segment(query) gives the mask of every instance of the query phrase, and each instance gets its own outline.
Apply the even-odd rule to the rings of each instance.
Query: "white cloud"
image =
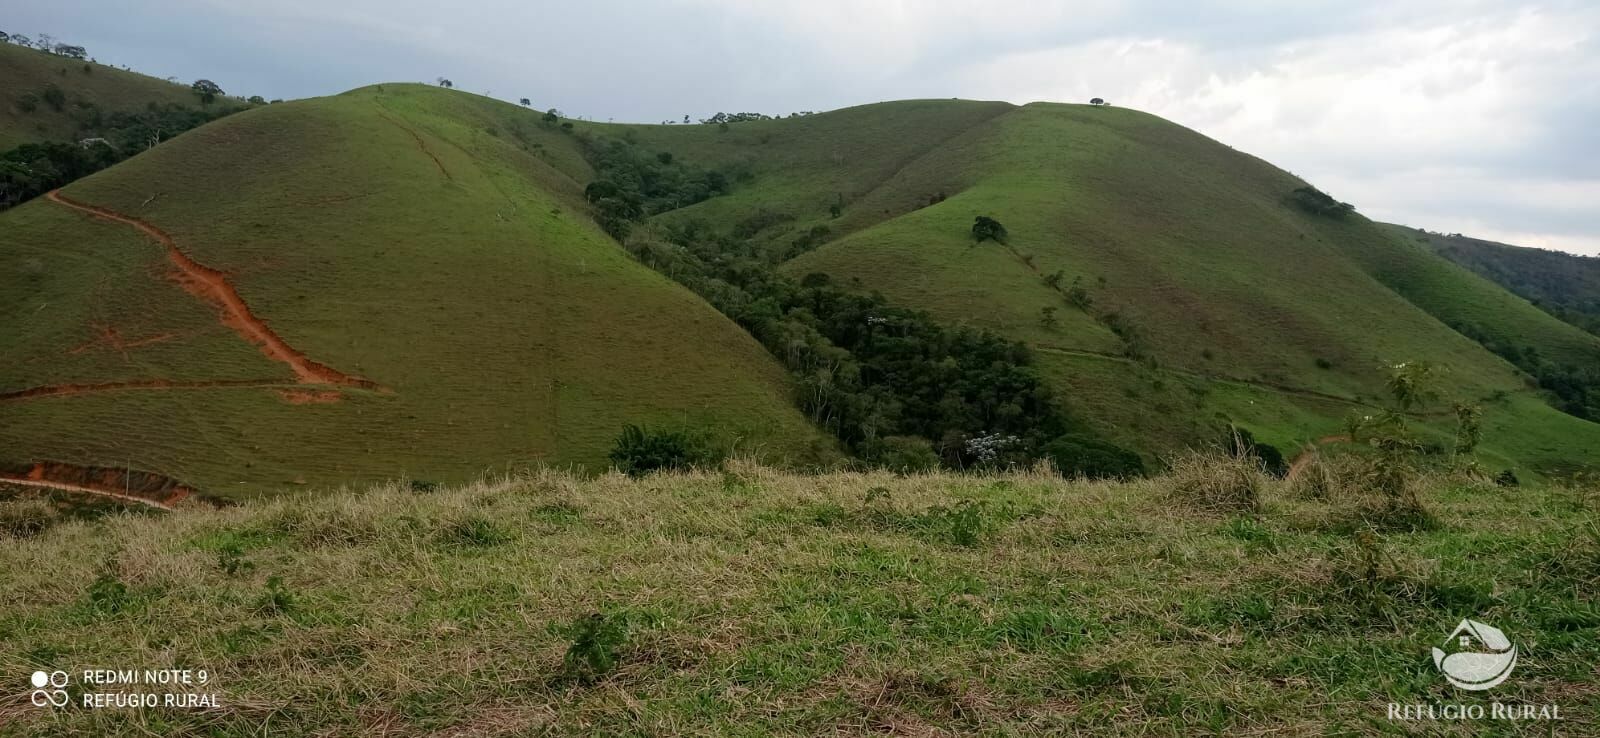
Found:
[[[1373,214],[1409,223],[1427,219],[1448,230],[1513,233],[1543,245],[1600,254],[1600,211],[1593,207],[1597,174],[1528,173],[1529,162],[1596,155],[1568,136],[1573,95],[1593,91],[1600,72],[1594,37],[1600,11],[1567,9],[1558,11],[1510,10],[1463,18],[1447,13],[1435,21],[1369,28],[1238,51],[1190,42],[1132,36],[1004,55],[966,67],[957,77],[963,92],[986,90],[1010,100],[1081,100],[1094,95],[1162,115],[1287,168]],[[1495,228],[1495,213],[1507,219]]]

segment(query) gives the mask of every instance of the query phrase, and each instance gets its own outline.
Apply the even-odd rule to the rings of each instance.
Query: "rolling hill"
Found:
[[[1436,233],[1402,226],[1391,226],[1399,237],[1412,239],[1453,262],[1499,285],[1557,317],[1600,336],[1600,258],[1505,244],[1453,234]]]
[[[73,141],[98,134],[96,120],[110,113],[142,111],[152,104],[198,107],[197,97],[186,86],[101,64],[77,60],[7,43],[0,43],[0,119],[0,152],[25,143],[44,141]],[[51,102],[52,89],[59,93],[58,104]]]
[[[1455,393],[1464,401],[1491,398],[1488,455],[1500,463],[1559,469],[1591,462],[1600,427],[1554,411],[1528,388],[1529,377],[1445,324],[1464,315],[1497,334],[1520,336],[1551,356],[1600,361],[1600,342],[1362,217],[1330,218],[1302,212],[1285,201],[1302,180],[1180,126],[1137,111],[1076,105],[911,101],[866,106],[802,118],[711,126],[631,126],[619,133],[645,147],[750,173],[751,187],[657,217],[667,222],[781,223],[757,236],[778,243],[823,224],[834,238],[783,266],[793,276],[819,271],[952,321],[988,328],[1030,344],[1067,403],[1120,442],[1154,453],[1214,437],[1219,423],[1237,422],[1274,443],[1291,448],[1339,430],[1341,417],[1382,404],[1385,365],[1419,359],[1450,368]],[[968,231],[975,215],[991,215],[1009,227],[1009,244],[975,244]],[[1078,280],[1092,307],[1075,311],[1044,279],[1059,272],[1064,284]],[[1040,310],[1054,306],[1061,311],[1056,325],[1045,327]],[[1118,331],[1138,337],[1133,352]],[[1116,331],[1102,318],[1116,312]]]
[[[19,358],[0,367],[0,463],[19,471],[43,461],[148,471],[221,495],[399,477],[456,480],[509,464],[601,465],[619,426],[630,422],[707,431],[723,444],[794,462],[832,459],[836,445],[795,409],[793,381],[756,341],[694,294],[633,259],[594,222],[584,187],[597,178],[589,156],[601,140],[726,174],[727,193],[651,214],[629,239],[649,239],[692,223],[785,253],[779,271],[797,279],[816,273],[951,324],[988,329],[1029,346],[1032,364],[1074,422],[1149,457],[1215,439],[1229,422],[1287,450],[1340,431],[1346,416],[1382,406],[1386,364],[1422,360],[1448,368],[1450,395],[1486,405],[1484,463],[1556,474],[1599,463],[1600,426],[1553,410],[1521,371],[1447,325],[1460,317],[1573,361],[1600,361],[1600,341],[1358,214],[1336,218],[1300,211],[1287,198],[1304,181],[1156,116],[1116,108],[946,100],[885,103],[792,118],[709,125],[552,124],[536,112],[464,93],[392,83],[235,114],[0,216],[0,284],[25,286],[0,292],[0,353]],[[995,216],[1011,233],[1005,243],[973,243],[974,216]],[[1445,404],[1422,416],[1442,435],[1450,429]]]
[[[623,423],[705,429],[722,441],[774,459],[827,458],[832,446],[791,407],[786,375],[748,336],[680,287],[632,261],[590,223],[581,206],[581,183],[484,128],[486,121],[509,128],[530,115],[505,105],[413,86],[364,89],[342,96],[264,107],[219,121],[5,214],[0,281],[23,288],[3,292],[5,366],[0,371],[0,459],[17,472],[43,461],[152,471],[217,495],[385,478],[462,479],[496,468],[533,463],[600,466]]]

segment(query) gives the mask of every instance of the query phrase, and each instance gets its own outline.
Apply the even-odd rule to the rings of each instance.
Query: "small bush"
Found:
[[[270,615],[291,613],[296,608],[297,602],[295,595],[286,589],[280,576],[273,576],[268,579],[265,592],[257,600],[254,607],[254,612],[258,614]]]
[[[1185,504],[1201,510],[1222,514],[1253,514],[1259,511],[1262,493],[1268,482],[1258,460],[1251,456],[1240,456],[1218,451],[1204,452],[1189,450],[1169,460],[1173,496]]]
[[[671,431],[650,431],[632,424],[625,426],[608,457],[618,470],[630,476],[637,477],[660,470],[680,470],[713,465],[720,461],[719,456],[708,445],[681,432]]]
[[[248,572],[254,568],[254,563],[247,560],[243,557],[244,549],[238,541],[228,541],[218,550],[218,566],[227,576],[232,577]]]
[[[1006,228],[991,216],[977,216],[972,227],[971,231],[976,241],[980,243],[986,240],[993,240],[1000,243],[1005,243],[1008,236]]]
[[[60,88],[53,84],[46,86],[41,96],[42,100],[56,111],[60,112],[64,110],[66,100],[64,92]]]
[[[131,603],[132,599],[126,585],[119,580],[116,575],[110,572],[104,572],[91,584],[87,592],[90,610],[100,614],[114,614],[120,612]]]
[[[1334,218],[1342,218],[1355,210],[1354,206],[1348,203],[1340,202],[1323,192],[1313,187],[1307,186],[1295,189],[1288,198],[1292,204],[1309,213],[1316,215]]]
[[[994,528],[994,522],[985,515],[984,503],[967,500],[953,507],[933,507],[924,515],[924,520],[933,535],[957,546],[968,547],[977,546]]]
[[[614,671],[621,659],[621,651],[628,638],[628,624],[625,616],[616,614],[594,613],[580,618],[573,622],[569,629],[572,642],[565,653],[563,663],[565,676],[586,684],[593,683]]]
[[[1080,476],[1092,479],[1113,478],[1128,478],[1142,475],[1145,470],[1142,460],[1138,454],[1107,441],[1079,434],[1068,434],[1057,438],[1045,447],[1044,452],[1064,477],[1076,477]]]

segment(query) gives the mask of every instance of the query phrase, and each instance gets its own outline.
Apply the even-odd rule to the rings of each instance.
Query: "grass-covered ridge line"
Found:
[[[791,406],[788,378],[754,341],[688,291],[626,257],[587,217],[580,183],[562,168],[585,167],[573,137],[515,106],[413,85],[366,88],[337,97],[262,106],[214,123],[64,188],[62,195],[158,227],[189,259],[222,273],[244,304],[288,346],[324,365],[370,380],[385,390],[306,385],[313,403],[254,380],[295,380],[292,372],[219,320],[217,311],[174,280],[160,245],[136,230],[40,198],[4,213],[0,281],[25,287],[0,293],[0,313],[25,317],[0,326],[0,351],[23,359],[0,367],[0,393],[51,385],[167,380],[184,389],[39,397],[5,402],[0,461],[26,466],[34,461],[127,466],[169,477],[210,494],[238,496],[300,484],[325,487],[406,476],[459,482],[495,469],[543,464],[604,469],[611,443],[625,423],[706,431],[718,444],[797,464],[834,458],[834,445]]]
[[[1073,482],[1049,474],[892,476],[883,473],[794,476],[739,463],[720,473],[579,479],[554,472],[440,490],[400,484],[336,497],[252,501],[234,508],[63,522],[0,547],[0,578],[13,604],[0,616],[0,671],[131,665],[208,668],[223,702],[217,711],[40,711],[12,698],[0,707],[0,734],[248,733],[266,723],[281,733],[358,733],[378,725],[403,733],[900,732],[1333,733],[1397,730],[1385,718],[1387,702],[1560,703],[1567,734],[1595,730],[1600,617],[1600,498],[1594,488],[1501,488],[1433,478],[1420,492],[1435,521],[1421,530],[1381,532],[1362,522],[1360,493],[1256,480],[1259,512],[1229,512],[1222,498],[1193,496],[1214,476],[1164,476],[1124,484]],[[1451,690],[1427,655],[1464,616],[1501,626],[1523,653],[1512,679],[1484,697]]]

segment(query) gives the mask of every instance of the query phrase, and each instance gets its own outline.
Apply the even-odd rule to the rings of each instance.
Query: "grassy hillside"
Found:
[[[947,325],[986,328],[1031,347],[1032,363],[1074,425],[1153,457],[1217,438],[1231,422],[1290,452],[1386,405],[1388,365],[1419,360],[1448,368],[1443,397],[1420,417],[1439,440],[1451,433],[1450,400],[1485,406],[1484,465],[1560,475],[1599,463],[1600,426],[1554,410],[1522,371],[1449,326],[1467,322],[1570,363],[1600,363],[1600,341],[1356,214],[1337,219],[1305,212],[1288,201],[1302,180],[1191,131],[1138,111],[1084,106],[935,100],[886,103],[794,118],[719,125],[643,126],[546,121],[535,111],[417,85],[383,85],[328,98],[256,109],[210,125],[3,216],[1,282],[29,286],[0,296],[11,316],[0,345],[25,360],[0,368],[1,460],[16,468],[38,460],[135,467],[221,492],[409,476],[458,479],[504,463],[599,464],[622,422],[706,430],[722,442],[793,460],[830,456],[833,442],[800,417],[791,380],[755,341],[696,297],[632,259],[598,228],[586,196],[596,144],[619,142],[649,161],[680,162],[724,177],[726,193],[656,213],[629,237],[631,247],[691,224],[787,259],[779,270],[796,279],[821,271],[848,290],[881,292],[893,306],[923,310]],[[969,232],[975,215],[993,215],[1010,229],[1007,241],[976,244]]]
[[[98,134],[91,120],[91,113],[133,112],[142,110],[152,103],[198,106],[198,99],[187,87],[144,75],[125,71],[101,64],[76,60],[6,43],[0,44],[0,120],[0,152],[24,143],[40,141],[73,141]],[[59,110],[46,99],[51,88],[61,91],[62,106]]]
[[[1450,235],[1395,225],[1390,227],[1397,237],[1414,240],[1449,260],[1503,287],[1548,312],[1593,334],[1600,335],[1600,258],[1574,255],[1562,252],[1514,246],[1457,235]]]
[[[993,329],[1031,345],[1067,404],[1099,425],[1103,433],[1154,452],[1209,438],[1229,419],[1276,443],[1293,446],[1338,430],[1343,416],[1382,404],[1386,364],[1420,360],[1449,367],[1454,395],[1465,400],[1493,399],[1504,430],[1488,440],[1491,459],[1552,468],[1592,461],[1600,426],[1566,417],[1536,401],[1519,370],[1444,325],[1463,316],[1536,343],[1549,354],[1600,360],[1599,342],[1357,216],[1334,219],[1302,212],[1287,201],[1302,180],[1188,130],[1138,111],[1073,105],[914,101],[873,105],[800,118],[716,126],[589,126],[596,134],[632,140],[639,147],[738,172],[744,184],[731,194],[655,217],[663,226],[699,219],[721,229],[756,228],[754,239],[782,245],[820,225],[829,228],[828,242],[783,267],[795,278],[817,271],[952,322]],[[1009,228],[1009,242],[975,245],[969,230],[975,215],[992,215]],[[1063,298],[1075,282],[1088,308],[1079,309]],[[1525,441],[1556,428],[1554,446]],[[1047,307],[1057,308],[1054,325],[1041,318]]]
[[[0,283],[24,286],[3,292],[0,353],[20,358],[0,370],[0,462],[23,468],[36,461],[134,467],[221,494],[392,478],[463,479],[490,469],[534,463],[600,465],[624,422],[705,431],[718,443],[793,462],[828,457],[832,446],[792,408],[787,378],[758,345],[687,291],[634,262],[595,228],[579,206],[581,183],[559,168],[579,162],[568,134],[534,125],[534,113],[477,97],[405,85],[368,88],[336,97],[264,107],[221,120],[64,189],[62,202],[42,198],[0,216]],[[64,385],[66,392],[15,393]]]
[[[51,523],[38,503],[0,502],[0,521],[35,534],[0,546],[0,585],[13,601],[0,618],[0,669],[9,674],[93,668],[204,668],[217,709],[38,709],[15,687],[0,705],[0,735],[352,735],[889,734],[1301,735],[1399,733],[1594,734],[1599,707],[1600,537],[1596,489],[1501,490],[1435,479],[1422,493],[1438,522],[1420,531],[1370,532],[1353,517],[1363,502],[1348,490],[1317,500],[1277,483],[1261,483],[1262,511],[1235,515],[1203,507],[1193,474],[1121,484],[1080,483],[1042,475],[975,476],[789,475],[737,464],[724,474],[582,478],[547,473],[425,494],[392,487],[333,497],[250,501],[236,508]],[[1512,679],[1484,694],[1451,689],[1429,658],[1464,616],[1502,628],[1520,651]],[[1563,722],[1391,722],[1387,704],[1490,704],[1558,704]],[[106,685],[89,692],[143,691]]]

